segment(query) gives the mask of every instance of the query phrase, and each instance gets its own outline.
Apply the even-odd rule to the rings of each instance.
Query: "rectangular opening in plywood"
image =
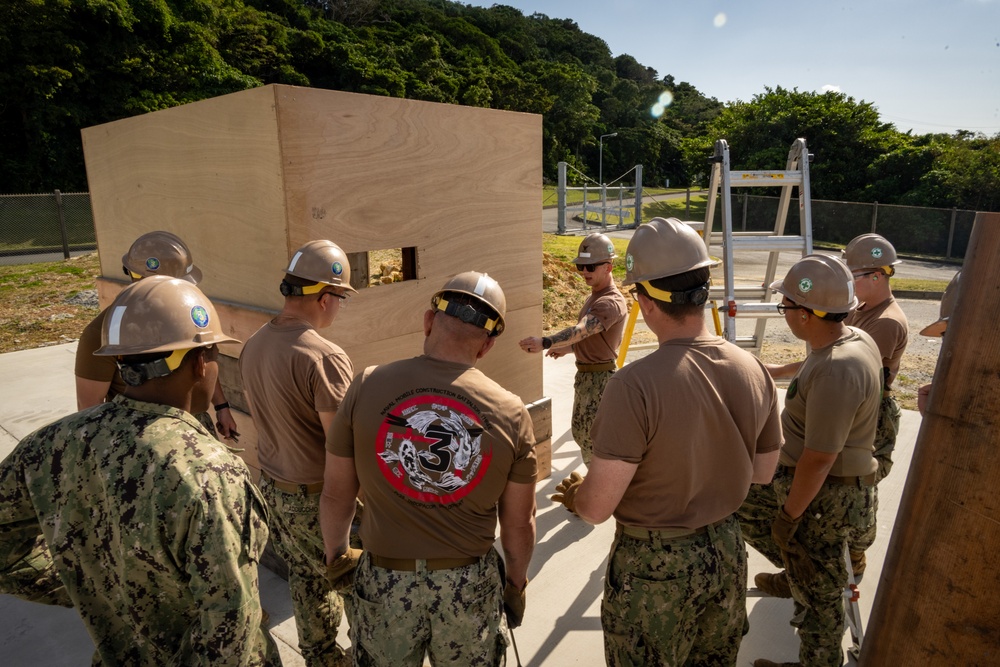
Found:
[[[401,248],[376,250],[348,254],[351,267],[351,283],[355,290],[417,279],[417,247],[406,247]]]

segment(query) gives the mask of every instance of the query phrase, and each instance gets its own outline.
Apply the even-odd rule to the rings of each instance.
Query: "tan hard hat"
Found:
[[[499,336],[505,328],[506,302],[504,293],[498,282],[487,274],[474,271],[468,271],[450,278],[445,284],[432,298],[432,306],[465,322],[474,324],[487,330],[491,336]],[[450,303],[444,295],[449,292],[469,295],[489,307],[493,313],[480,313],[470,306]],[[494,312],[497,316],[492,318]]]
[[[795,303],[815,311],[817,315],[823,316],[827,313],[847,313],[859,306],[855,293],[853,275],[844,262],[838,258],[820,254],[813,254],[802,258],[791,267],[783,280],[772,282],[770,289],[779,292]]]
[[[675,218],[666,219],[657,217],[642,225],[636,230],[628,245],[626,253],[626,273],[624,285],[677,275],[700,268],[717,265],[719,261],[709,256],[704,241],[701,236],[689,226]]]
[[[102,347],[93,353],[99,356],[128,356],[188,349],[222,343],[240,343],[237,339],[225,335],[217,313],[212,303],[196,286],[183,280],[164,276],[154,276],[134,283],[122,291],[108,309],[102,329]]]
[[[289,261],[285,273],[319,284],[324,284],[344,289],[353,292],[357,291],[350,285],[350,266],[346,253],[336,244],[328,240],[316,240],[308,243],[297,250]]]
[[[613,243],[606,235],[598,233],[592,233],[582,240],[578,250],[578,256],[573,260],[573,264],[590,265],[610,261],[617,257]]]
[[[154,231],[143,235],[134,241],[127,253],[122,258],[123,267],[129,272],[143,278],[158,275],[179,278],[197,285],[202,278],[202,272],[194,265],[192,255],[185,242],[172,233],[164,231]]]
[[[951,279],[944,292],[940,304],[939,319],[924,328],[920,332],[921,335],[932,337],[939,337],[944,335],[951,317],[957,304],[961,271],[960,271]]]
[[[883,236],[873,233],[867,233],[854,238],[842,252],[843,259],[851,271],[858,271],[868,269],[878,269],[887,268],[887,272],[890,276],[895,270],[888,268],[901,263],[893,246]]]

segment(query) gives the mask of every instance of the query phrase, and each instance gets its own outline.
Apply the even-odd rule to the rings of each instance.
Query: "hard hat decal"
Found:
[[[116,306],[111,315],[108,333],[108,345],[120,345],[121,323],[128,306]]]
[[[588,258],[592,256],[591,255],[589,252],[582,252],[582,250],[579,254],[580,257]]]
[[[882,257],[883,253],[882,249],[877,247],[873,247],[871,251],[871,256],[874,258],[878,259]]]
[[[334,262],[331,267],[333,274],[338,276],[343,273],[343,265],[339,262]]]
[[[288,268],[285,272],[292,272],[295,268],[298,261],[302,256],[302,252],[298,251],[293,257],[290,261]]]
[[[152,271],[158,270],[160,266],[160,262],[156,257],[151,257],[146,260],[145,264],[147,268]]]
[[[806,293],[812,290],[813,286],[812,280],[808,278],[804,278],[799,281],[798,286],[800,292]]]
[[[613,244],[608,243],[607,250],[609,254],[613,254],[614,252],[614,248]]]
[[[209,322],[209,315],[206,309],[202,306],[198,305],[193,307],[191,310],[191,317],[194,324],[200,328],[204,328],[208,326]]]
[[[627,253],[626,258],[626,268],[628,271],[632,271],[634,266],[634,261],[633,257],[631,253]]]

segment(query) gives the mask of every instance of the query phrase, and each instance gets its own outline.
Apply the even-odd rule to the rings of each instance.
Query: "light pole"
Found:
[[[599,181],[603,188],[603,139],[607,137],[608,138],[615,137],[619,134],[615,132],[607,134],[600,135],[599,142]]]

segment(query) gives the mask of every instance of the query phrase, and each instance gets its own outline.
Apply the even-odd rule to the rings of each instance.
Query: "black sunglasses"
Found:
[[[576,269],[580,272],[585,272],[583,271],[591,272],[595,271],[597,267],[611,263],[609,262],[602,262],[595,264],[576,264]]]
[[[800,305],[787,305],[782,303],[778,303],[776,307],[779,313],[783,316],[787,311],[794,310],[803,310],[810,311],[810,309]]]

